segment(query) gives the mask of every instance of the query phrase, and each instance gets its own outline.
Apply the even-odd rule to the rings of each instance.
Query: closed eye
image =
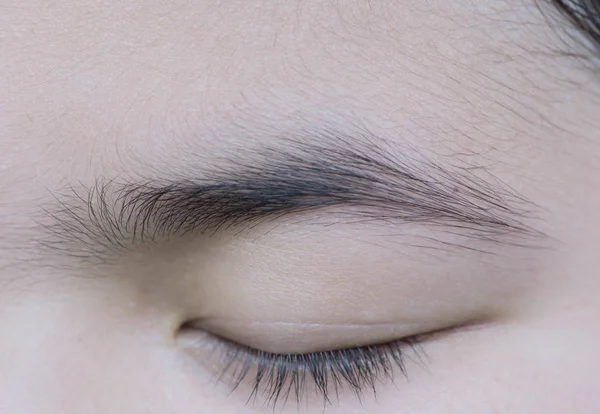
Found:
[[[229,386],[232,392],[246,392],[246,403],[255,405],[281,409],[291,400],[299,406],[304,401],[322,400],[322,404],[335,404],[350,394],[361,401],[365,394],[372,393],[376,398],[378,387],[394,384],[398,376],[408,377],[407,362],[412,361],[423,367],[425,353],[421,347],[426,335],[420,335],[389,342],[363,346],[304,353],[276,353],[253,348],[221,337],[208,335],[200,340],[210,342],[218,357],[215,375]]]

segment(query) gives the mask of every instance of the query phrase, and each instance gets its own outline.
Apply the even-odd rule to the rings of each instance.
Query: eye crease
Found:
[[[119,185],[115,181],[99,182],[90,188],[88,195],[56,196],[58,205],[45,210],[51,220],[45,228],[66,253],[82,246],[95,253],[101,264],[111,264],[110,257],[124,256],[147,245],[159,252],[168,242],[186,241],[163,270],[151,268],[139,279],[168,289],[167,275],[173,274],[187,287],[200,315],[212,313],[213,326],[183,325],[180,336],[198,366],[210,368],[211,374],[252,406],[286,407],[288,402],[334,405],[354,399],[361,400],[391,387],[401,387],[397,380],[408,377],[410,364],[426,370],[423,348],[434,332],[449,331],[450,327],[470,325],[468,321],[487,310],[483,303],[473,303],[468,292],[454,291],[458,285],[449,275],[462,273],[447,257],[441,274],[427,266],[406,265],[420,256],[423,243],[412,247],[409,260],[396,257],[405,247],[384,250],[388,256],[369,255],[356,263],[370,272],[358,274],[349,257],[326,255],[327,247],[336,245],[323,236],[320,259],[309,256],[290,268],[278,270],[270,257],[285,257],[267,245],[309,228],[293,221],[321,210],[350,207],[327,233],[358,231],[357,237],[346,237],[347,248],[359,252],[370,244],[367,230],[377,223],[375,240],[406,225],[439,227],[450,233],[460,233],[468,245],[495,252],[516,242],[525,244],[543,239],[542,233],[524,223],[535,207],[507,187],[482,180],[461,169],[446,168],[424,159],[409,159],[388,150],[350,138],[338,138],[332,132],[322,144],[288,143],[290,148],[270,148],[264,163],[228,160],[241,170],[222,170],[217,174],[204,171],[205,181],[183,180],[160,185],[160,181],[136,185]],[[371,278],[371,296],[362,298],[351,284],[346,286],[339,282]],[[285,232],[269,227],[268,237],[257,241],[254,237],[270,219],[285,223]],[[268,323],[272,305],[281,301],[277,316],[287,314],[287,324]],[[420,275],[418,283],[393,287],[405,272]],[[249,251],[239,273],[227,267],[227,263],[240,261],[235,251]],[[462,251],[461,238],[445,246],[441,238],[436,249]],[[299,258],[301,249],[313,252],[298,236],[293,242],[294,255]],[[474,267],[468,257],[475,248],[468,246],[461,255],[466,266]],[[328,321],[322,316],[338,306],[337,319]],[[309,275],[301,270],[307,265],[318,272]],[[274,291],[285,280],[288,290]],[[277,275],[273,280],[262,280],[264,274]],[[303,326],[300,322],[312,322],[320,328]],[[483,286],[480,297],[485,298],[489,288]],[[322,308],[324,312],[307,315],[315,308]],[[243,324],[230,323],[243,315]],[[197,350],[211,348],[210,356]],[[320,292],[303,296],[298,292]],[[315,288],[314,283],[323,283],[323,288]],[[186,269],[175,264],[186,263]],[[369,315],[360,321],[358,315]],[[219,238],[228,232],[234,235]]]
[[[397,334],[393,340],[382,341],[371,335],[371,340],[363,339],[353,345],[350,337],[337,340],[337,346],[331,344],[318,346],[318,350],[306,352],[300,350],[305,346],[299,345],[294,352],[284,351],[288,345],[283,345],[278,352],[263,350],[260,345],[252,346],[230,339],[226,335],[216,334],[196,321],[185,322],[179,332],[181,344],[203,365],[213,365],[211,371],[218,381],[230,389],[231,395],[241,398],[248,405],[283,410],[289,404],[295,404],[299,410],[304,403],[310,404],[334,405],[352,398],[362,402],[367,398],[377,399],[378,392],[392,387],[401,390],[400,379],[409,380],[409,369],[428,370],[428,358],[425,347],[429,341],[439,340],[451,335],[456,335],[485,326],[485,322],[473,320],[439,329],[409,328],[416,333],[409,335]],[[297,331],[296,338],[300,339],[306,332]],[[276,328],[270,336],[277,337]],[[208,353],[197,350],[209,349]],[[342,346],[345,342],[352,346]],[[275,327],[279,324],[268,324]]]
[[[600,0],[274,0],[103,0],[99,2],[0,0],[0,414],[600,414],[600,43]]]

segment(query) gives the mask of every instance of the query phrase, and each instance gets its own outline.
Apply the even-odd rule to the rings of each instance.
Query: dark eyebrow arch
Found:
[[[503,185],[483,180],[466,168],[446,168],[421,156],[393,155],[399,152],[366,135],[354,137],[340,134],[336,131],[319,131],[319,139],[280,139],[276,144],[259,150],[247,148],[242,155],[233,155],[209,167],[198,168],[194,177],[174,176],[168,179],[148,179],[131,182],[100,178],[91,186],[72,187],[61,194],[54,194],[54,203],[44,209],[44,227],[51,236],[44,244],[78,256],[98,256],[130,249],[140,244],[157,243],[175,237],[192,237],[202,234],[214,234],[228,229],[253,227],[268,220],[273,220],[321,209],[341,207],[345,218],[380,221],[384,223],[419,223],[436,226],[496,243],[508,235],[537,236],[536,231],[522,223],[530,214],[532,204]]]

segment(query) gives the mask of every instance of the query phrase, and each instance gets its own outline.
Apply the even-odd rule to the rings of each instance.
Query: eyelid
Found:
[[[290,399],[299,405],[305,402],[311,413],[313,406],[322,410],[324,405],[329,405],[354,397],[363,403],[363,394],[373,392],[373,396],[377,397],[379,386],[397,385],[398,376],[408,377],[408,362],[426,370],[427,355],[423,348],[423,344],[428,338],[427,334],[378,343],[374,342],[366,345],[325,350],[318,352],[292,353],[288,352],[275,353],[253,348],[227,339],[202,332],[196,334],[196,338],[190,341],[184,341],[184,345],[219,382],[223,382],[229,388],[228,395],[239,392],[246,404],[283,409]]]
[[[437,324],[408,324],[390,323],[356,324],[303,323],[270,321],[245,321],[225,319],[206,319],[192,321],[185,324],[183,329],[201,330],[211,334],[252,348],[274,353],[304,353],[324,351],[334,349],[364,346],[375,343],[384,343],[427,332],[444,327]]]

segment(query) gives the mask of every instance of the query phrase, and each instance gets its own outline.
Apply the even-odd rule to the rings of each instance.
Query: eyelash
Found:
[[[421,339],[414,337],[390,343],[302,354],[279,354],[258,350],[223,339],[223,367],[220,377],[231,376],[233,383],[232,392],[238,389],[245,379],[251,378],[251,391],[246,403],[255,403],[258,397],[264,398],[263,404],[274,409],[280,404],[285,405],[291,397],[300,406],[301,401],[308,396],[309,386],[312,383],[316,395],[322,398],[324,405],[331,404],[339,399],[339,392],[344,388],[349,388],[360,402],[365,391],[371,391],[377,398],[377,385],[387,380],[393,383],[396,368],[407,378],[406,360],[408,350],[416,356],[416,362],[422,362],[420,345]],[[252,379],[250,372],[255,371]]]

